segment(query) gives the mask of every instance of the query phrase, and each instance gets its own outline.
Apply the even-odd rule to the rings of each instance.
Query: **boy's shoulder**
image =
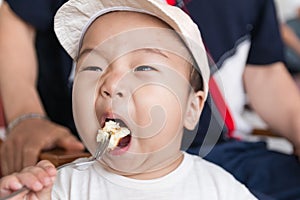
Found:
[[[231,199],[229,198],[237,199],[234,197],[238,197],[238,199],[256,199],[249,191],[244,185],[237,180],[228,172],[219,166],[204,159],[199,156],[189,154],[185,152],[185,162],[188,162],[190,166],[190,174],[189,176],[193,178],[196,182],[205,182],[205,187],[218,193],[219,197],[227,197],[224,199]],[[204,183],[200,184],[201,185]]]
[[[225,170],[219,166],[202,158],[202,157],[196,155],[192,155],[187,153],[185,153],[185,159],[191,164],[191,168],[192,168],[196,169],[192,172],[196,174],[201,175],[201,177],[207,177],[207,180],[212,179],[217,180],[216,184],[217,183],[221,183],[226,182],[226,180],[236,181],[236,179],[229,173]]]

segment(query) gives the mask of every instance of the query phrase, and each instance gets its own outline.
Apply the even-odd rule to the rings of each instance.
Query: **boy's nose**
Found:
[[[100,93],[103,97],[107,98],[116,98],[114,97],[122,98],[126,96],[126,84],[124,80],[124,74],[118,73],[112,73],[108,76],[107,76],[103,82],[100,87]]]
[[[120,98],[124,97],[124,92],[118,89],[118,88],[111,90],[105,87],[102,91],[101,89],[101,94],[103,97],[107,97],[111,98],[116,97],[120,97]]]

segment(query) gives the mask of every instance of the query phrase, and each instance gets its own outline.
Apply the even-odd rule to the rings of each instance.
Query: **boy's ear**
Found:
[[[191,92],[188,102],[186,113],[184,120],[184,127],[189,130],[194,130],[199,120],[202,110],[204,106],[204,92],[202,91],[198,91],[196,92]]]

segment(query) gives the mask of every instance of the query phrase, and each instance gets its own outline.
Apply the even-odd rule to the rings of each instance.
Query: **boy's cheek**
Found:
[[[175,114],[173,111],[169,110],[163,109],[159,106],[157,106],[152,108],[150,115],[147,120],[149,123],[142,126],[138,124],[135,125],[132,131],[132,135],[135,139],[142,140],[155,138],[159,138],[160,140],[164,137],[168,137],[172,138],[174,133],[175,134],[176,134],[182,130],[182,116],[179,111]],[[169,137],[168,134],[173,134]]]

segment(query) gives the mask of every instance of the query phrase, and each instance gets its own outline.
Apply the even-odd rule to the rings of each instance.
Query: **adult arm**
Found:
[[[268,125],[272,129],[292,142],[295,148],[295,153],[300,157],[300,93],[295,83],[282,62],[277,62],[264,67],[252,65],[247,66],[244,73],[244,85],[251,105],[254,109]]]
[[[35,37],[35,29],[31,26],[19,18],[10,8],[4,1],[0,9],[0,90],[3,103],[6,121],[9,123],[21,115],[29,113],[37,113],[46,115],[36,88],[36,83],[38,66],[34,43]],[[21,122],[9,132],[6,140],[1,146],[1,168],[4,175],[19,170],[24,167],[35,164],[38,160],[38,156],[41,150],[51,148],[58,146],[68,149],[83,149],[83,145],[75,139],[67,128],[58,125],[48,120],[36,119],[29,119]]]

